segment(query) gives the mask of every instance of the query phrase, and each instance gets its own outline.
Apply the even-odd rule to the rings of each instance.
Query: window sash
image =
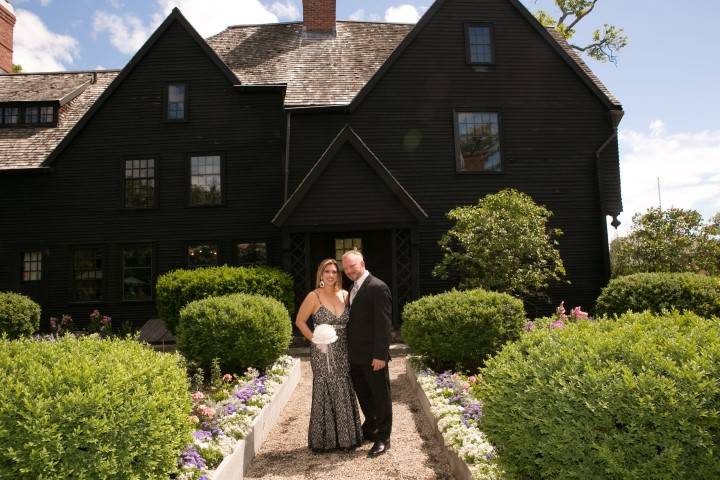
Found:
[[[3,118],[3,123],[7,125],[14,125],[18,123],[19,117],[19,107],[4,107]]]
[[[101,249],[93,248],[82,248],[75,251],[73,267],[73,292],[74,300],[79,301],[90,301],[101,300],[103,297],[103,258]]]
[[[154,206],[155,188],[155,163],[154,159],[134,159],[125,161],[125,208],[148,208]]]
[[[40,123],[53,123],[54,119],[54,106],[41,106],[40,109],[40,120],[39,118]]]
[[[218,266],[218,244],[195,244],[188,246],[187,254],[187,262],[189,268],[195,268],[211,266]]]
[[[35,106],[29,106],[25,108],[25,124],[35,124],[39,123],[40,119],[40,111],[39,107]]]
[[[183,84],[170,84],[167,89],[167,120],[184,120],[186,116],[186,86]]]
[[[493,56],[492,33],[491,27],[487,26],[469,26],[467,29],[467,37],[468,59],[470,64],[489,64],[493,62]]]
[[[134,301],[151,300],[153,292],[152,288],[153,280],[153,247],[148,245],[128,247],[123,249],[123,301]]]
[[[217,205],[222,203],[222,158],[218,155],[213,156],[197,156],[191,157],[190,174],[191,172],[190,185],[190,205]]]
[[[39,251],[23,252],[23,262],[22,281],[40,281],[42,278],[42,252]]]
[[[237,243],[236,247],[237,249],[237,264],[242,266],[245,265],[263,265],[267,264],[267,246],[265,242],[249,242],[247,243]]]
[[[501,171],[501,160],[499,126],[499,114],[495,112],[476,112],[465,111],[456,113],[456,129],[459,166],[460,171],[476,171],[497,172]]]

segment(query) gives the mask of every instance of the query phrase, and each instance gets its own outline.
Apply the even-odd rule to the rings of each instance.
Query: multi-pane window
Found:
[[[335,259],[337,260],[340,267],[342,270],[342,257],[345,252],[356,249],[362,253],[362,238],[335,238]]]
[[[154,203],[155,183],[155,164],[154,159],[140,159],[136,160],[125,160],[125,208],[145,208],[152,207]]]
[[[188,267],[192,268],[212,266],[216,266],[218,263],[218,246],[215,244],[199,244],[195,245],[188,246]]]
[[[25,124],[34,124],[39,123],[40,119],[40,108],[36,106],[29,106],[25,108]]]
[[[499,135],[499,114],[495,112],[456,112],[457,163],[459,171],[481,171],[494,172],[501,171],[501,159]]]
[[[0,110],[0,123],[7,125],[14,125],[18,123],[19,110],[18,107],[2,107]]]
[[[22,281],[37,281],[41,280],[42,264],[42,253],[38,251],[23,252],[23,260]]]
[[[237,243],[237,261],[238,265],[254,265],[267,264],[267,248],[266,243],[262,242],[256,243]]]
[[[132,246],[123,249],[123,300],[135,301],[152,299],[153,252],[152,246]]]
[[[40,123],[52,123],[54,120],[54,106],[40,106]]]
[[[73,298],[77,301],[92,301],[102,299],[103,289],[103,267],[102,250],[95,248],[84,248],[75,250],[73,266]]]
[[[172,84],[167,86],[167,120],[186,120],[186,86],[183,84]]]
[[[490,27],[486,26],[468,26],[466,35],[468,62],[472,64],[488,64],[493,62],[492,39],[492,31]]]
[[[190,205],[216,205],[222,203],[221,186],[221,156],[197,156],[191,158],[191,182]]]

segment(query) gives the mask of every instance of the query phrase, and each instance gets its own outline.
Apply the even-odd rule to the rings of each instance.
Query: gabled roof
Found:
[[[79,74],[73,73],[55,73],[53,74],[31,74],[3,75],[0,79],[0,103],[9,102],[56,102],[63,105],[77,96],[93,81],[92,73]]]
[[[311,190],[338,153],[346,144],[350,144],[360,155],[381,180],[394,194],[400,202],[418,221],[428,218],[427,214],[414,199],[402,186],[350,126],[346,125],[339,133],[305,177],[290,197],[280,209],[272,220],[273,224],[280,227],[289,219],[293,212],[302,202],[305,197]]]
[[[243,82],[260,84],[265,83],[287,83],[285,106],[334,105],[347,105],[381,66],[411,29],[414,25],[370,22],[337,21],[335,37],[310,37],[304,34],[302,22],[291,23],[237,26],[230,27],[208,39],[208,43]]]
[[[100,72],[51,73],[8,75],[0,75],[0,91],[7,91],[12,88],[19,88],[18,83],[27,82],[33,85],[47,85],[40,96],[47,100],[58,100],[60,105],[57,127],[45,127],[41,126],[10,128],[0,128],[0,170],[34,168],[39,167],[49,155],[68,134],[117,75],[118,71],[98,71]],[[84,86],[83,91],[63,105],[63,99],[73,95],[72,87],[78,85]],[[48,86],[59,86],[56,91]],[[96,80],[92,83],[93,75]]]
[[[600,81],[567,43],[564,38],[552,29],[548,29],[541,25],[538,21],[519,0],[506,0],[516,8],[519,12],[557,52],[579,76],[582,81],[592,90],[609,109],[621,109],[621,104]],[[401,56],[407,48],[443,6],[448,0],[435,0],[432,6],[427,10],[414,27],[402,41],[381,67],[369,80],[358,93],[352,101],[349,107],[351,111],[355,110],[384,75]]]

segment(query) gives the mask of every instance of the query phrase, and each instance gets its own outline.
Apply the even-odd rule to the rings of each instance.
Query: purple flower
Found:
[[[211,440],[214,434],[210,431],[204,430],[196,430],[193,432],[193,436],[195,439],[200,441]]]
[[[185,451],[181,454],[180,463],[181,467],[193,467],[199,470],[204,470],[207,468],[206,463],[204,459],[200,454],[195,447],[191,445],[187,447]]]
[[[478,423],[483,414],[482,405],[478,402],[472,402],[465,406],[463,413],[462,422],[466,427],[471,423]]]

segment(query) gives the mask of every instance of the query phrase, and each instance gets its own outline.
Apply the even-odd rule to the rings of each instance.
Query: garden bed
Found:
[[[495,462],[495,450],[476,425],[477,418],[481,413],[481,407],[461,388],[449,388],[443,384],[449,381],[459,385],[464,381],[447,374],[438,375],[429,370],[421,370],[418,366],[417,358],[408,358],[406,365],[407,376],[420,402],[422,409],[438,440],[445,448],[446,456],[456,480],[500,480],[502,475]]]

